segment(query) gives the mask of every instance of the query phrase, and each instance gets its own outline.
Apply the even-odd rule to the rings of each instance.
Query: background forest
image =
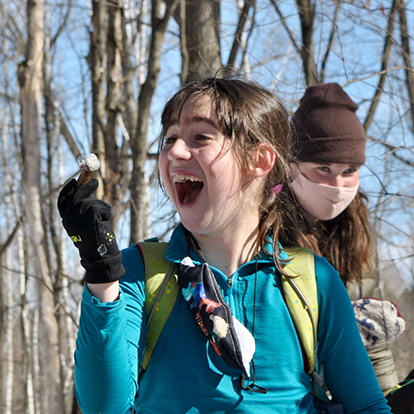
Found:
[[[159,115],[165,102],[183,82],[199,77],[212,76],[224,65],[271,89],[283,99],[290,110],[294,111],[307,86],[317,83],[338,82],[360,106],[358,113],[368,137],[367,163],[361,171],[361,187],[369,195],[369,205],[377,238],[382,283],[385,297],[396,302],[407,323],[406,332],[394,342],[393,349],[400,380],[414,367],[414,54],[414,0],[140,0],[0,0],[0,177],[0,413],[5,414],[66,414],[79,412],[73,397],[73,357],[83,276],[76,250],[62,229],[56,206],[57,195],[63,184],[79,172],[76,160],[79,155],[94,152],[101,160],[99,197],[111,203],[114,213],[113,224],[121,248],[149,236],[167,237],[177,220],[172,207],[157,188],[156,143],[160,129]]]

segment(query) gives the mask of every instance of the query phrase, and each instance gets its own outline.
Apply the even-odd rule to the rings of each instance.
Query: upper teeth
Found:
[[[198,181],[200,182],[201,180],[198,178],[193,176],[185,175],[177,175],[173,177],[173,181],[176,182],[180,183],[185,181],[188,180],[193,182]]]

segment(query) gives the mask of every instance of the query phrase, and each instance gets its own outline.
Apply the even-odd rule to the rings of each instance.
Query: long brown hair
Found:
[[[291,135],[288,114],[281,100],[268,90],[255,83],[232,76],[221,78],[211,78],[192,82],[184,86],[166,103],[161,119],[162,127],[161,138],[159,144],[159,154],[164,144],[165,135],[168,129],[180,113],[186,101],[191,98],[196,100],[207,95],[211,100],[218,124],[218,129],[229,138],[242,171],[247,171],[254,161],[252,156],[253,150],[263,143],[267,144],[276,155],[276,161],[272,170],[268,175],[259,201],[260,207],[260,217],[258,241],[261,249],[266,253],[267,236],[272,237],[273,241],[273,256],[277,267],[280,271],[283,266],[280,262],[278,241],[287,246],[297,244],[297,217],[296,210],[288,194],[290,177],[289,160],[291,149]],[[281,192],[275,195],[271,188],[280,184],[282,188]]]
[[[324,221],[319,221],[317,226],[311,227],[303,218],[303,232],[299,237],[299,245],[312,249],[317,255],[324,256],[338,271],[345,285],[351,282],[361,282],[362,274],[372,270],[372,245],[373,241],[367,205],[367,198],[362,192],[358,191],[356,197],[346,209],[338,216],[332,220]]]

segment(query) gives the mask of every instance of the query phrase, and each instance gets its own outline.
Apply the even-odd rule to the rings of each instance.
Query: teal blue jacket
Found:
[[[167,413],[198,413],[202,414],[235,413],[267,413],[314,414],[310,377],[304,370],[303,358],[298,337],[282,295],[280,279],[271,258],[263,254],[259,256],[257,278],[255,278],[255,261],[243,264],[232,277],[232,286],[228,285],[226,276],[217,269],[212,268],[225,298],[235,316],[252,332],[254,327],[256,350],[254,357],[258,385],[268,389],[267,395],[241,390],[239,375],[226,366],[213,350],[193,318],[187,304],[180,294],[158,342],[149,366],[138,379],[138,369],[146,337],[144,302],[144,270],[141,256],[135,245],[122,251],[126,274],[121,280],[120,299],[112,303],[101,303],[91,295],[86,285],[83,296],[75,360],[75,374],[76,394],[83,414],[115,414],[134,413],[152,414]],[[346,414],[390,413],[376,379],[372,366],[362,343],[348,295],[336,271],[325,259],[315,256],[315,269],[317,281],[320,318],[318,331],[319,359],[325,368],[326,383],[336,401],[343,404]],[[188,248],[183,227],[179,225],[173,233],[166,255],[167,259],[179,263],[188,253],[196,264],[201,259]]]

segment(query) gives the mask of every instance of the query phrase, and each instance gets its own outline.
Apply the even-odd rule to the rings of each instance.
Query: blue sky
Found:
[[[326,82],[346,83],[345,90],[360,106],[357,116],[364,120],[379,77],[371,75],[380,70],[380,58],[384,44],[383,33],[387,23],[388,10],[382,11],[381,6],[389,7],[391,1],[371,1],[369,8],[364,7],[362,2],[342,2],[342,9],[338,24],[338,30],[327,65]],[[54,50],[54,63],[55,89],[60,99],[71,128],[85,152],[89,152],[90,126],[90,91],[89,74],[86,59],[89,49],[90,16],[86,1],[76,0],[69,27],[60,38]],[[254,80],[271,89],[283,99],[290,110],[295,110],[305,89],[304,79],[300,59],[269,1],[257,0],[256,27],[250,40],[248,55],[250,69],[249,76]],[[373,209],[380,196],[384,183],[388,194],[382,200],[387,200],[376,213],[391,222],[393,226],[382,223],[381,229],[387,240],[383,247],[380,240],[380,249],[386,248],[393,254],[402,255],[401,248],[390,247],[389,240],[396,245],[409,242],[407,234],[412,231],[407,225],[413,218],[413,195],[414,169],[405,166],[399,162],[382,146],[369,141],[367,147],[367,165],[361,170],[361,186],[370,195],[370,205]],[[400,86],[404,76],[403,70],[390,72],[382,100],[369,134],[377,139],[387,139],[391,144],[411,147],[399,149],[397,153],[413,160],[413,133],[409,131],[410,125],[405,119],[400,121],[408,106]],[[148,139],[152,141],[160,131],[159,116],[165,101],[179,88],[180,59],[176,23],[172,21],[168,30],[162,61],[162,68],[153,105]],[[327,0],[317,2],[315,40],[317,60],[319,64],[323,58],[331,24],[334,2]],[[221,40],[223,63],[225,63],[233,40],[236,18],[235,1],[222,1]],[[293,0],[287,0],[279,3],[288,24],[296,36],[300,36],[299,21]],[[66,156],[65,160],[67,176],[75,173],[77,166],[72,156]],[[389,66],[394,67],[402,64],[398,48],[394,47]],[[163,199],[159,194],[153,198],[153,218],[159,215],[156,208]],[[57,8],[51,10],[55,29],[60,17],[55,15]],[[413,12],[409,10],[409,27],[414,27]],[[399,32],[395,31],[395,42],[399,42]],[[83,102],[89,105],[85,116]],[[409,9],[414,2],[410,0],[406,3]],[[118,236],[122,245],[128,237],[123,238]],[[154,234],[160,230],[154,224]],[[397,232],[395,227],[406,230]],[[403,246],[403,252],[409,247]]]

